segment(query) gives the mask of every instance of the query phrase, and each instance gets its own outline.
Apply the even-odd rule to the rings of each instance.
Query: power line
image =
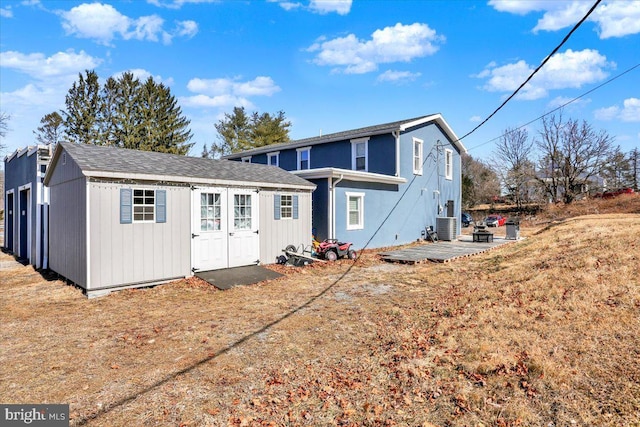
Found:
[[[523,128],[553,113],[578,100],[586,96],[608,84],[628,73],[639,67],[640,67],[640,62],[621,73],[613,77],[597,86],[582,94],[549,111],[528,122],[513,129],[514,130],[518,130]],[[496,137],[471,148],[468,148],[467,152],[478,148],[488,144],[501,138],[506,135],[506,132]]]
[[[571,30],[563,39],[560,44],[556,47],[528,77],[507,99],[476,127],[466,134],[457,140],[460,141],[473,133],[482,126],[489,120],[511,100],[533,77],[550,59],[554,55],[589,16],[595,9],[602,0],[596,0],[595,4],[590,9],[587,13]]]

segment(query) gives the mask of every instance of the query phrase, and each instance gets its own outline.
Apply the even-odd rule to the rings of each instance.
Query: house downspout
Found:
[[[332,177],[330,180],[330,195],[331,201],[330,222],[330,234],[329,238],[336,238],[335,235],[335,188],[339,182],[343,181],[343,174],[341,174],[339,178],[334,182]]]
[[[400,131],[399,129],[397,130],[392,132],[396,140],[396,155],[395,176],[398,177],[400,176]]]

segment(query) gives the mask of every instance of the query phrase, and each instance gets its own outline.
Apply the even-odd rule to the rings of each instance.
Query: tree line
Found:
[[[189,126],[190,122],[183,114],[179,105],[167,86],[157,82],[151,76],[142,82],[129,71],[116,78],[110,76],[101,87],[96,71],[86,70],[73,84],[65,97],[65,109],[45,115],[41,120],[41,126],[34,132],[39,143],[48,144],[64,141],[79,143],[115,146],[125,148],[185,155],[194,144],[190,142],[192,135]]]
[[[541,128],[532,137],[526,128],[507,128],[497,142],[489,161],[485,162],[469,158],[463,160],[463,204],[467,207],[491,200],[492,196],[503,194],[520,208],[526,203],[543,201],[571,203],[578,198],[595,195],[607,190],[622,188],[632,188],[638,192],[638,148],[624,154],[611,135],[604,131],[597,131],[589,122],[566,118],[560,113],[542,118]]]

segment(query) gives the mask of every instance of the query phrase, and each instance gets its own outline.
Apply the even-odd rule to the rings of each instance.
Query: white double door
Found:
[[[259,260],[258,209],[258,192],[253,190],[207,187],[192,190],[193,197],[192,204],[192,266],[194,271],[203,271],[256,264]]]

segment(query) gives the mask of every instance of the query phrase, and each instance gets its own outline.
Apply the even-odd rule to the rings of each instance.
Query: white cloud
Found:
[[[6,6],[8,7],[4,7],[0,8],[0,17],[5,18],[11,18],[13,17],[13,13],[10,6]]]
[[[594,111],[596,119],[607,121],[616,120],[616,119],[625,122],[640,122],[640,98],[629,98],[624,100],[622,108],[618,106],[605,107]]]
[[[162,7],[172,9],[180,9],[183,5],[188,4],[214,3],[219,3],[221,0],[169,0],[165,1],[161,0],[147,0],[147,3],[151,4],[158,7]]]
[[[349,13],[352,5],[352,0],[311,0],[309,6],[312,11],[320,14],[337,13],[340,15],[345,15]]]
[[[470,117],[469,121],[473,123],[480,122],[482,121],[482,117],[477,115],[473,115],[475,116]]]
[[[568,1],[526,0],[490,0],[489,5],[493,6],[498,11],[524,15],[530,12],[539,12],[544,11],[543,17],[539,19],[533,31],[555,31],[575,25],[588,11],[593,3],[576,0]],[[596,23],[600,38],[605,39],[613,37],[622,37],[628,35],[640,33],[640,3],[636,0],[610,0],[599,5],[593,12],[588,20]]]
[[[281,87],[277,86],[271,77],[259,76],[254,79],[249,81],[240,81],[240,77],[231,78],[205,79],[195,78],[190,80],[187,85],[187,89],[197,95],[182,98],[181,101],[185,106],[196,107],[212,107],[221,108],[237,106],[243,106],[246,108],[253,108],[253,104],[248,98],[256,96],[270,96],[280,91]]]
[[[59,12],[62,19],[62,25],[67,34],[83,38],[92,39],[101,44],[109,46],[117,36],[125,40],[135,39],[156,42],[160,40],[165,44],[169,44],[174,36],[182,36],[193,37],[197,32],[197,24],[193,21],[186,21],[178,22],[175,30],[171,33],[164,30],[164,20],[157,15],[142,16],[136,19],[125,16],[118,11],[111,5],[98,3],[84,3],[67,11]]]
[[[377,81],[380,82],[384,82],[401,83],[413,81],[422,75],[420,72],[414,73],[407,71],[398,71],[388,70],[378,76]]]
[[[85,38],[94,39],[103,44],[108,45],[118,33],[124,38],[132,24],[130,19],[117,11],[113,6],[99,3],[82,4],[68,11],[60,13],[63,19],[62,25],[67,34],[75,35],[81,38]]]
[[[303,5],[301,3],[288,1],[268,0],[271,2],[275,1],[276,2],[277,2],[280,7],[287,11],[294,10],[299,8]]]
[[[198,24],[194,21],[188,20],[186,21],[180,21],[176,23],[176,27],[175,34],[177,36],[181,36],[191,38],[197,34],[199,29],[198,28]]]
[[[608,62],[605,57],[595,50],[587,49],[580,51],[574,51],[569,49],[565,52],[554,55],[545,65],[519,93],[518,98],[529,100],[542,98],[548,96],[548,90],[571,88],[580,88],[584,85],[602,81],[608,76],[607,70],[615,68],[616,64],[612,62]],[[482,88],[491,92],[511,92],[516,90],[533,71],[535,67],[528,64],[523,60],[514,63],[498,66],[494,63],[489,64],[485,69],[473,77],[489,79]]]
[[[121,71],[116,73],[112,75],[113,78],[118,79],[126,72],[132,73],[134,77],[143,82],[151,76],[156,83],[162,83],[167,86],[171,86],[174,82],[173,78],[169,78],[165,79],[158,75],[153,75],[148,71],[144,69],[140,69],[136,68],[137,69],[130,69]]]
[[[583,98],[577,99],[569,97],[562,96],[558,96],[551,100],[546,106],[550,109],[554,109],[559,107],[563,107],[569,109],[574,108],[580,108],[585,106],[591,103],[591,100]]]
[[[408,62],[416,58],[434,54],[440,48],[437,44],[444,41],[444,37],[439,35],[426,24],[416,23],[409,25],[399,23],[394,26],[377,30],[373,32],[370,40],[360,40],[353,34],[331,40],[327,40],[323,37],[307,49],[310,52],[318,52],[313,60],[314,64],[321,65],[338,66],[333,71],[351,74],[361,74],[377,70],[379,64],[385,63]]]
[[[76,54],[72,49],[65,52],[59,52],[47,58],[43,53],[26,54],[14,51],[0,52],[0,63],[2,68],[10,68],[26,74],[39,80],[43,80],[55,77],[67,78],[71,76],[72,80],[78,73],[88,69],[93,69],[103,61],[86,54],[83,50]]]

